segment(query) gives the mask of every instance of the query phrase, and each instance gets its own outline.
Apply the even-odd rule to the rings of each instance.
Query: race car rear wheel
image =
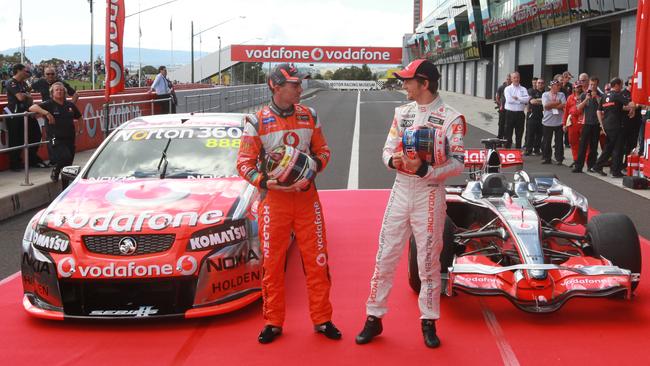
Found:
[[[587,225],[586,237],[592,247],[593,255],[597,257],[601,256],[611,261],[613,265],[629,270],[633,273],[641,274],[642,263],[639,237],[633,222],[625,215],[617,213],[604,213],[592,218]],[[638,282],[632,282],[632,290],[634,291],[638,285]]]
[[[447,216],[445,221],[445,225],[443,233],[443,247],[440,255],[441,273],[447,273],[448,267],[452,265],[455,250],[454,243],[454,234],[455,226],[452,220]],[[410,287],[416,292],[419,293],[421,284],[418,267],[417,256],[417,249],[414,236],[412,234],[409,240],[408,261],[408,279]]]

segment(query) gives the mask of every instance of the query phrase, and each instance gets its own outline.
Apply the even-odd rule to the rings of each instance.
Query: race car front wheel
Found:
[[[587,237],[595,257],[601,256],[611,261],[613,265],[629,270],[633,273],[641,274],[642,265],[640,243],[638,234],[632,221],[625,215],[617,213],[605,213],[592,218],[587,225]],[[632,292],[638,287],[638,282],[632,282]]]
[[[454,236],[455,226],[452,220],[447,216],[445,221],[445,225],[443,233],[443,247],[440,255],[441,273],[447,273],[448,267],[452,265],[455,250],[454,245]],[[409,240],[408,261],[408,279],[410,287],[417,293],[419,293],[421,284],[418,267],[417,256],[417,248],[414,236],[412,234]]]

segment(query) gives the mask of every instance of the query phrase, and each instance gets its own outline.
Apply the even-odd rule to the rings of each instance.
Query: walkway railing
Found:
[[[34,184],[29,181],[29,148],[48,143],[48,141],[44,140],[37,142],[29,143],[29,130],[28,126],[29,122],[29,117],[36,114],[32,112],[25,112],[21,113],[9,114],[0,115],[0,119],[18,118],[23,116],[23,145],[0,149],[0,154],[18,150],[24,150],[24,181],[20,184],[24,186],[30,186]],[[15,121],[5,121],[11,123]]]

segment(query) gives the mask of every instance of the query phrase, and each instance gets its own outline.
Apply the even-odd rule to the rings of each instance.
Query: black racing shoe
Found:
[[[592,170],[596,173],[600,174],[602,176],[607,176],[607,173],[603,171],[604,170],[600,167],[594,167]]]
[[[381,334],[383,330],[382,322],[381,318],[369,315],[366,320],[363,330],[356,336],[355,341],[358,345],[369,343],[375,337]]]
[[[55,168],[51,171],[50,178],[52,182],[58,182],[59,178],[59,170],[56,168]]]
[[[542,160],[541,164],[550,164],[553,162],[550,160]]]
[[[430,348],[436,348],[440,346],[440,339],[437,337],[436,332],[435,320],[429,319],[422,319],[421,326],[422,324],[422,329],[425,345]]]
[[[315,326],[314,329],[316,332],[324,334],[327,338],[335,340],[337,340],[341,339],[342,335],[341,333],[331,321],[329,321]]]
[[[282,328],[280,327],[270,325],[266,325],[261,332],[258,337],[258,341],[262,344],[266,344],[270,343],[275,340],[274,339],[282,334]]]

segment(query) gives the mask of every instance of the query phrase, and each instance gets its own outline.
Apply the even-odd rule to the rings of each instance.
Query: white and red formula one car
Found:
[[[451,297],[457,290],[474,295],[493,295],[504,296],[520,309],[528,312],[543,313],[557,310],[572,297],[595,297],[622,296],[629,299],[639,282],[641,270],[640,242],[634,225],[626,215],[606,213],[588,219],[588,202],[584,196],[562,183],[553,173],[527,173],[522,170],[515,171],[513,181],[508,181],[500,168],[511,167],[520,168],[524,165],[520,150],[498,148],[506,141],[497,139],[482,140],[487,149],[466,149],[465,164],[469,169],[470,178],[464,186],[447,186],[447,216],[444,235],[444,245],[440,260],[442,265],[443,291]],[[420,287],[414,241],[411,237],[409,256],[409,281],[412,288],[418,292]]]
[[[28,313],[37,317],[53,319],[80,318],[140,318],[176,316],[189,318],[224,313],[247,305],[260,297],[261,261],[256,219],[257,190],[239,177],[236,170],[236,157],[245,120],[245,114],[179,114],[139,117],[123,124],[106,139],[84,167],[66,167],[61,175],[64,183],[72,182],[48,207],[34,216],[26,229],[22,243],[22,276],[24,291],[23,304]]]

